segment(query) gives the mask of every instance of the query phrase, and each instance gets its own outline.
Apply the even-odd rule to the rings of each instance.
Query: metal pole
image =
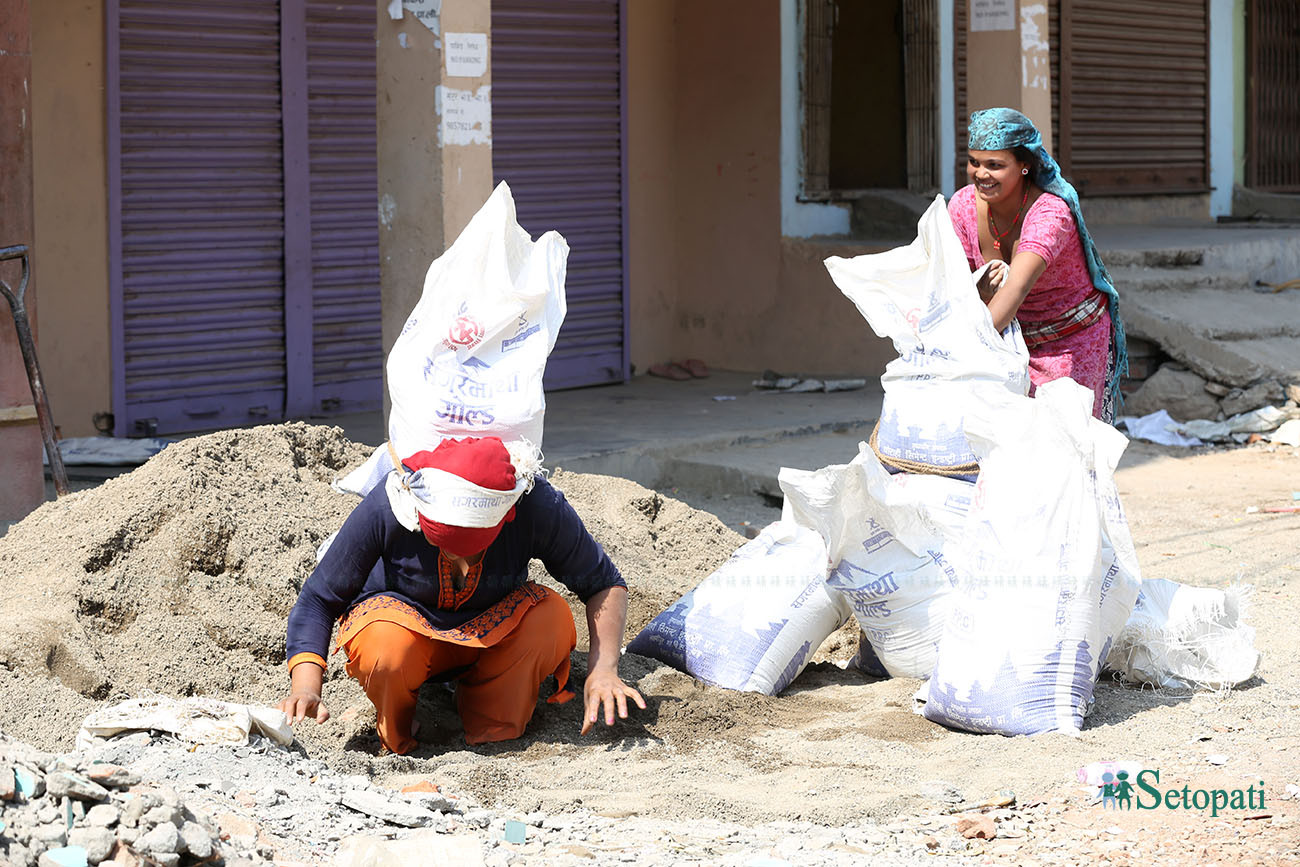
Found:
[[[36,354],[36,349],[25,304],[25,292],[28,284],[30,270],[28,249],[25,245],[0,248],[0,261],[21,259],[22,272],[17,294],[0,278],[0,291],[8,301],[12,309],[18,340],[27,370],[29,381],[56,492],[58,496],[69,494],[67,475],[55,437],[55,430],[40,372]]]

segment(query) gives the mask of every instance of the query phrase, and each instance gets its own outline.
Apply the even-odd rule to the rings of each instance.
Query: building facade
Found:
[[[55,417],[65,435],[170,433],[382,408],[384,355],[421,290],[425,271],[501,179],[512,185],[522,223],[534,236],[554,227],[570,241],[569,314],[546,377],[553,388],[618,382],[658,361],[696,356],[719,368],[877,375],[892,354],[832,286],[820,260],[886,248],[910,239],[919,208],[964,184],[965,115],[996,103],[1021,108],[1041,126],[1095,221],[1208,220],[1233,213],[1234,187],[1296,194],[1296,12],[1284,0],[1090,0],[906,0],[870,4],[846,0],[246,0],[61,0],[29,5],[34,280],[43,313],[40,348]]]

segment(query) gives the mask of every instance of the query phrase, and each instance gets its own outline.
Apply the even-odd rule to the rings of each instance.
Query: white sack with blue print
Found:
[[[936,475],[890,474],[865,442],[851,464],[829,466],[812,472],[783,468],[779,476],[789,515],[799,523],[817,529],[827,545],[831,567],[826,583],[847,598],[866,639],[854,661],[859,668],[874,676],[927,677],[932,670],[948,612],[956,576],[945,555],[945,545],[960,537],[975,487],[971,483]]]
[[[878,336],[890,339],[900,356],[888,364],[881,378],[884,395],[880,421],[873,443],[878,455],[895,470],[923,467],[973,480],[975,457],[964,433],[963,419],[969,406],[982,404],[1006,394],[1025,395],[1029,390],[1028,353],[1016,322],[1001,334],[994,330],[991,316],[979,296],[963,248],[940,195],[919,220],[917,238],[908,246],[848,259],[833,256],[824,262],[837,287],[854,303]]]
[[[842,595],[826,586],[827,551],[818,533],[784,519],[771,524],[736,551],[728,561],[651,622],[629,643],[627,651],[655,659],[711,684],[731,689],[775,695],[787,687],[800,673],[827,637],[847,621],[851,613]]]
[[[526,441],[538,450],[542,442],[545,405],[542,376],[566,313],[565,285],[568,244],[558,232],[548,231],[534,242],[518,222],[509,186],[502,181],[455,241],[428,269],[421,298],[409,316],[387,359],[387,387],[392,402],[387,435],[400,459],[450,438],[496,436],[508,444]],[[393,468],[387,447],[380,447],[365,465],[334,484],[337,489],[365,495]]]
[[[1034,399],[1009,396],[998,405],[966,416],[966,431],[979,457],[980,473],[963,541],[948,549],[959,579],[922,712],[926,718],[957,729],[1000,734],[1079,733],[1103,662],[1137,599],[1140,577],[1132,543],[1112,476],[1128,441],[1120,432],[1092,417],[1093,392],[1067,378],[1040,386]]]

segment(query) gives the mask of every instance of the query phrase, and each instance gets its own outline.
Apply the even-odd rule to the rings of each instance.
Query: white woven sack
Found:
[[[1250,679],[1258,668],[1260,654],[1255,647],[1255,630],[1247,621],[1251,589],[1250,585],[1232,585],[1225,589],[1194,587],[1163,579],[1145,579],[1130,618],[1118,635],[1105,666],[1118,673],[1125,682],[1147,684],[1160,687],[1228,689]]]
[[[1007,393],[1022,395],[1028,393],[1028,353],[1016,322],[1001,334],[994,330],[990,314],[978,294],[962,245],[952,226],[943,198],[938,196],[918,222],[918,237],[905,247],[848,259],[833,256],[824,262],[835,284],[856,306],[878,336],[890,338],[900,356],[888,364],[881,379],[885,397],[875,446],[886,456],[943,468],[974,462],[974,454],[964,434],[962,420],[969,405],[985,403]]]
[[[981,469],[974,503],[962,543],[949,550],[960,579],[922,712],[928,719],[963,730],[1009,734],[1078,733],[1091,702],[1096,679],[1121,619],[1130,611],[1137,594],[1136,566],[1126,528],[1120,527],[1106,501],[1114,496],[1113,473],[1128,440],[1112,427],[1091,418],[1093,392],[1066,378],[1039,387],[1036,399],[1008,397],[1001,406],[967,416],[966,429],[979,457]],[[1103,564],[1103,539],[1109,535],[1114,553]]]
[[[543,372],[566,313],[565,283],[568,246],[561,234],[549,230],[534,242],[517,222],[514,202],[507,184],[502,181],[452,245],[428,269],[421,298],[407,320],[388,357],[386,371],[391,404],[388,437],[400,458],[430,448],[447,438],[495,436],[508,443],[526,441],[539,448],[542,442],[545,404],[542,382]],[[362,467],[335,483],[336,489],[365,494],[393,467],[387,448],[381,446]]]
[[[949,607],[955,574],[943,551],[946,544],[960,535],[973,494],[973,484],[935,475],[890,474],[865,442],[851,464],[829,466],[813,472],[782,468],[779,479],[791,517],[803,525],[816,528],[826,542],[832,568],[826,582],[847,598],[867,640],[854,664],[876,676],[927,677],[932,669]]]
[[[627,651],[656,659],[709,683],[731,689],[776,695],[794,680],[827,637],[846,622],[850,615],[846,600],[826,585],[826,549],[818,533],[783,519],[767,526],[756,538],[747,542],[724,564],[645,627],[628,646]]]

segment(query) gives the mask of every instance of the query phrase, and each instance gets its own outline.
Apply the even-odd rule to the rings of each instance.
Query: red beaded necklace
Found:
[[[988,218],[991,234],[993,238],[993,246],[995,250],[1001,251],[1001,242],[1013,231],[1023,215],[1027,201],[1029,192],[1029,185],[1025,183],[1025,189],[1021,204],[1011,226],[1004,232],[999,234],[996,224],[993,211],[991,204],[988,208]]]

